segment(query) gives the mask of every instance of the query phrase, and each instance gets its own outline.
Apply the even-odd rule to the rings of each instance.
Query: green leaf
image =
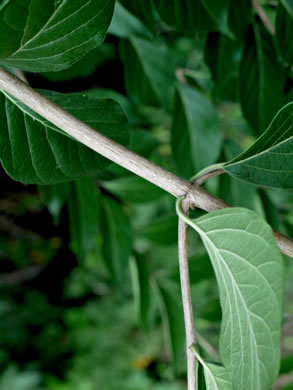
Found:
[[[138,125],[142,123],[144,118],[140,115],[136,106],[125,96],[113,90],[109,89],[98,88],[94,88],[89,90],[84,91],[85,94],[92,97],[100,99],[111,99],[117,102],[120,106],[124,112],[130,124],[134,125]],[[131,132],[131,140],[133,136],[134,138],[136,132]]]
[[[125,7],[134,15],[140,20],[144,22],[147,27],[153,32],[155,31],[155,27],[156,23],[155,20],[154,9],[153,0],[146,0],[142,1],[132,0],[119,0],[120,3]]]
[[[195,174],[194,173],[216,162],[219,155],[222,141],[216,112],[208,98],[194,88],[184,85],[178,85],[174,105],[172,136],[171,142],[173,155],[179,170],[187,179]]]
[[[168,25],[178,31],[184,34],[190,34],[206,32],[213,31],[217,31],[218,29],[212,18],[206,10],[202,4],[200,0],[156,0],[154,3],[157,10],[162,20]]]
[[[231,35],[228,24],[228,19],[230,3],[230,0],[216,0],[218,1],[210,0],[201,0],[202,3],[205,8],[221,32],[227,34],[227,35]]]
[[[165,45],[159,42],[152,42],[135,37],[132,37],[128,40],[122,41],[121,46],[121,56],[124,66],[124,71],[125,85],[129,96],[139,103],[152,106],[158,106],[163,105],[167,110],[170,106],[172,97],[174,92],[175,74],[175,65],[172,56]]]
[[[276,19],[276,40],[281,53],[284,60],[290,64],[292,64],[293,60],[293,44],[292,40],[293,28],[293,3],[290,1],[282,0],[278,2],[277,14]]]
[[[7,65],[33,72],[42,72],[57,71],[67,68],[103,42],[113,14],[115,0],[77,0],[73,1],[37,0],[24,1],[18,0],[11,0],[5,7],[0,10],[0,34],[1,38],[0,49],[0,62]]]
[[[43,200],[54,219],[54,223],[58,225],[59,218],[63,207],[65,203],[69,196],[71,188],[71,183],[61,183],[61,184],[42,186],[38,186],[42,199]]]
[[[196,220],[189,220],[183,217],[200,235],[209,254],[215,271],[219,288],[222,311],[222,323],[220,341],[220,354],[227,372],[231,375],[233,387],[239,390],[266,390],[271,388],[278,374],[280,359],[280,341],[282,310],[283,284],[283,269],[282,258],[278,249],[270,227],[258,214],[247,209],[234,208],[220,210],[208,214]]]
[[[240,101],[244,115],[256,134],[261,134],[269,124],[273,117],[280,108],[283,100],[284,74],[283,68],[278,61],[271,36],[263,27],[255,25],[247,39],[247,41],[240,66]]]
[[[238,99],[236,86],[238,82],[238,68],[242,54],[242,46],[238,41],[234,41],[218,33],[209,33],[205,49],[205,60],[211,71],[215,85],[214,92],[215,96],[224,100],[235,101]]]
[[[193,352],[200,363],[201,367],[203,368],[205,380],[205,390],[233,390],[231,380],[227,371],[223,366],[219,364],[209,363],[205,362],[196,350],[195,347],[191,347]]]
[[[139,232],[141,234],[153,242],[159,245],[165,245],[169,246],[177,242],[178,234],[178,218],[175,214],[174,216],[167,216],[162,217],[143,227]]]
[[[293,187],[292,173],[293,171],[293,161],[292,157],[293,151],[293,103],[289,103],[280,110],[275,117],[265,133],[257,139],[257,141],[247,150],[235,158],[225,164],[224,169],[231,175],[245,181],[261,186],[289,189]]]
[[[107,182],[103,182],[100,184],[110,192],[119,198],[125,201],[137,203],[146,203],[151,202],[159,198],[164,195],[164,191],[160,188],[145,180],[138,176],[131,175],[119,178]]]
[[[227,373],[226,369],[223,366],[210,363],[206,363],[204,367],[204,372],[206,385],[206,389],[209,390],[233,390],[232,385]]]
[[[207,254],[203,254],[205,255],[197,256],[197,255],[189,257],[189,269],[190,285],[194,285],[202,281],[202,280],[213,279],[214,277],[214,272],[211,263]],[[176,270],[172,270],[171,278],[177,280],[177,282],[180,282],[180,273],[177,265]]]
[[[117,1],[115,5],[114,13],[112,21],[109,28],[109,33],[116,36],[120,38],[128,38],[132,36],[139,36],[144,37],[151,38],[151,35],[142,22],[133,15],[129,10],[125,8],[124,4],[121,4]]]
[[[68,136],[56,127],[29,109],[24,105],[6,93],[0,93],[0,121],[1,125],[0,150],[0,159],[4,169],[14,179],[24,183],[37,184],[54,184],[68,181],[97,172],[109,164],[108,160]],[[42,91],[42,94],[103,134],[126,146],[129,142],[130,130],[127,121],[118,104],[110,100],[97,99],[78,94],[62,94],[54,92]]]
[[[237,0],[237,2],[231,1],[230,9],[229,22],[229,26],[232,32],[236,37],[240,39],[244,39],[250,24],[250,19],[252,7],[252,3],[251,0]]]
[[[125,276],[128,269],[129,258],[131,254],[132,246],[132,232],[129,218],[118,203],[109,197],[104,197],[102,203],[103,238],[102,251],[106,266],[108,269],[114,281],[119,285],[122,290],[124,290]]]
[[[72,183],[70,195],[68,199],[68,207],[71,239],[70,246],[72,250],[76,255],[80,263],[84,263],[85,258],[93,249],[98,234],[100,214],[100,198],[97,192],[94,182],[92,178],[83,178]]]
[[[183,316],[183,310],[182,306],[180,289],[179,284],[161,279],[157,279],[157,289],[163,320],[164,326],[167,333],[169,344],[169,346],[173,359],[174,364],[176,368],[180,358],[184,357],[185,341],[185,334]]]
[[[132,259],[130,265],[131,265],[133,290],[136,308],[140,320],[147,328],[149,318],[150,304],[151,295],[150,288],[150,280],[149,269],[147,259],[143,256],[136,254]]]

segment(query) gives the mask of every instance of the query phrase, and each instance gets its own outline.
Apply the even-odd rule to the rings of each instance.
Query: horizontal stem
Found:
[[[40,94],[28,85],[0,67],[0,89],[4,90],[68,134],[83,144],[112,161],[170,193],[176,197],[184,196],[189,197],[189,203],[193,206],[209,212],[231,206],[222,200],[213,196],[197,185],[177,176],[115,142],[109,139],[73,116],[51,101]],[[281,251],[293,259],[293,240],[275,231],[275,236],[278,245]]]

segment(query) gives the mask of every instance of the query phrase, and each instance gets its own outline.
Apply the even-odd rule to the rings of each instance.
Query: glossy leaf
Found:
[[[151,42],[137,37],[133,37],[128,40],[122,42],[121,47],[121,56],[124,66],[125,85],[129,96],[139,103],[152,106],[159,106],[162,104],[167,110],[170,106],[174,90],[175,74],[175,67],[173,58],[164,44]]]
[[[284,71],[277,59],[277,55],[275,51],[272,39],[268,32],[261,26],[255,25],[253,29],[248,37],[240,66],[240,92],[240,101],[244,115],[247,120],[256,134],[261,134],[269,124],[273,117],[281,107],[283,99],[282,95],[284,84]]]
[[[266,132],[247,150],[224,165],[224,167],[227,173],[242,180],[261,186],[280,188],[293,188],[293,181],[292,177],[293,167],[293,161],[292,157],[293,151],[293,103],[289,103],[278,112]]]
[[[0,121],[1,125],[0,132],[0,159],[3,167],[12,178],[24,183],[37,184],[54,184],[68,181],[97,172],[109,164],[110,162],[85,146],[74,140],[50,123],[7,94],[0,93]],[[126,118],[117,103],[110,100],[95,99],[79,94],[62,94],[54,92],[42,91],[42,94],[105,135],[125,145],[129,143],[130,131]]]
[[[293,44],[292,40],[293,28],[293,2],[285,0],[280,0],[278,3],[277,15],[276,20],[276,39],[281,53],[284,60],[290,64],[292,64],[293,60]]]
[[[24,1],[16,0],[11,0],[5,7],[0,10],[0,63],[29,71],[40,72],[58,71],[67,68],[77,61],[87,53],[103,42],[112,17],[115,0],[90,0],[86,1],[80,0],[71,1],[37,0]]]
[[[93,250],[95,242],[100,226],[99,227],[100,211],[100,198],[98,194],[92,178],[83,178],[72,183],[70,195],[68,199],[68,207],[71,239],[70,246],[81,264],[85,262],[85,257]]]
[[[125,282],[125,276],[128,270],[129,258],[131,254],[132,244],[132,234],[130,222],[128,217],[118,203],[109,197],[104,197],[102,203],[103,238],[102,251],[106,266],[108,269],[113,279],[120,287],[123,291],[123,285]]]
[[[233,387],[242,390],[266,390],[271,388],[278,374],[280,359],[280,341],[282,310],[283,284],[283,268],[282,259],[274,238],[271,229],[258,214],[246,209],[235,208],[225,209],[210,213],[196,220],[188,222],[200,235],[211,259],[216,275],[219,288],[222,311],[222,323],[220,341],[220,351],[222,360],[226,369],[231,376]]]
[[[219,125],[216,112],[208,98],[194,88],[184,85],[178,85],[174,105],[172,136],[171,142],[173,155],[180,171],[186,178],[193,176],[194,174],[207,166],[215,163],[219,155],[221,146],[221,137]]]

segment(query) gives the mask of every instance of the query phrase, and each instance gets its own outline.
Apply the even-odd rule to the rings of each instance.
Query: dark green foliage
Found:
[[[227,172],[204,183],[209,192],[240,208],[227,209],[208,214],[192,209],[188,222],[199,235],[189,230],[189,272],[198,343],[195,352],[198,356],[198,390],[248,390],[270,390],[278,375],[292,372],[292,331],[288,325],[292,320],[292,262],[284,258],[285,270],[270,227],[293,236],[293,197],[291,191],[293,187],[292,132],[293,1],[259,1],[267,19],[247,0],[69,0],[0,0],[0,64],[10,72],[25,76],[32,87],[104,135],[170,171],[187,179],[211,165],[218,164]],[[178,264],[178,221],[172,197],[161,189],[105,159],[69,136],[4,91],[0,91],[0,316],[0,390],[186,390],[186,360],[184,323]],[[285,325],[280,346],[281,320]]]

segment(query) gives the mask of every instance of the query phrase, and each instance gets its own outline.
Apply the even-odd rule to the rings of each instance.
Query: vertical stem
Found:
[[[188,226],[179,216],[178,229],[178,240],[179,260],[179,264],[181,285],[182,299],[183,303],[184,317],[186,336],[187,358],[188,386],[188,390],[197,390],[196,377],[196,358],[190,348],[192,345],[196,345],[196,341],[194,320],[191,296],[188,262],[188,241],[187,230]],[[188,216],[189,202],[184,199],[181,202],[181,209],[184,214]]]

